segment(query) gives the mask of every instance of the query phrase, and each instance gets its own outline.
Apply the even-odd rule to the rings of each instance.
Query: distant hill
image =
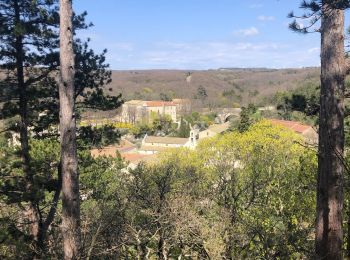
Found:
[[[288,91],[310,84],[319,84],[320,68],[286,69],[252,68],[221,68],[216,70],[205,70],[201,71],[193,70],[150,70],[112,71],[112,82],[107,87],[112,95],[122,93],[124,100],[136,99],[153,100],[157,100],[161,98],[191,98],[195,109],[205,107],[234,107],[247,105],[249,103],[254,103],[258,105],[268,105],[269,98],[278,91]],[[87,111],[87,115],[95,117],[113,117],[118,111],[109,111],[105,112],[97,111]],[[207,100],[196,99],[197,90],[200,86],[204,87],[208,96]],[[0,70],[0,78],[5,75]]]
[[[217,70],[195,71],[173,70],[113,71],[112,76],[113,81],[108,87],[113,94],[122,93],[125,100],[136,99],[148,99],[152,100],[159,99],[161,94],[163,98],[190,98],[199,106],[224,107],[230,107],[240,105],[245,105],[251,102],[260,103],[266,103],[266,99],[278,91],[286,91],[294,89],[309,83],[318,84],[319,80],[320,68],[285,69],[249,68],[222,68]],[[204,87],[208,96],[207,100],[203,100],[196,99],[197,90],[200,86]]]

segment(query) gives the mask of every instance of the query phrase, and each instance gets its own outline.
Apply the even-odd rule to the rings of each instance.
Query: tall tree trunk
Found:
[[[344,46],[344,10],[331,9],[323,0],[323,15],[321,23],[321,89],[320,108],[319,131],[319,147],[317,201],[316,238],[315,244],[316,246],[316,255],[317,259],[342,259],[342,247],[343,237],[342,220],[343,198],[343,178],[344,168],[343,164],[344,140],[344,91],[345,69]]]
[[[34,188],[34,182],[33,173],[30,166],[29,144],[28,123],[28,113],[27,90],[26,85],[24,81],[24,70],[23,66],[24,61],[23,44],[23,35],[17,35],[15,43],[16,55],[17,84],[19,92],[20,125],[19,125],[21,153],[22,167],[26,182],[26,192],[29,193],[30,199],[25,211],[24,214],[29,227],[29,233],[34,241],[35,252],[34,255],[37,255],[38,251],[37,245],[39,235],[40,219],[35,196]],[[15,13],[15,22],[17,26],[21,23],[20,12],[20,7],[18,1],[19,0],[13,1]]]
[[[350,199],[348,202],[347,222],[347,240],[346,257],[348,259],[350,259]]]
[[[76,125],[74,96],[75,92],[74,84],[75,70],[73,46],[73,28],[72,19],[73,15],[72,4],[72,0],[60,0],[60,77],[59,88],[60,110],[60,127],[61,149],[62,197],[62,229],[64,253],[64,259],[78,259],[80,256],[81,237],[80,239],[80,213],[79,178],[77,166],[76,135]]]

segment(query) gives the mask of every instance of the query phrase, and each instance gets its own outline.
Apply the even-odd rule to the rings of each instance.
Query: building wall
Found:
[[[148,120],[148,115],[146,107],[141,104],[131,104],[127,102],[122,105],[122,112],[121,117],[123,122],[130,123],[134,124],[138,122],[142,122],[144,120]]]
[[[208,130],[201,131],[199,134],[199,139],[208,138],[213,137],[217,135],[216,133],[211,131],[212,130],[206,129]]]
[[[156,113],[161,116],[168,115],[170,116],[173,122],[176,122],[177,120],[177,114],[176,107],[175,105],[173,106],[161,106],[147,107],[147,112],[148,110],[149,116],[150,116],[152,112]]]
[[[143,142],[143,145],[148,146],[162,147],[167,148],[176,148],[183,147],[183,145],[181,144],[172,144],[156,143],[151,143]]]
[[[174,99],[173,101],[176,105],[177,114],[181,116],[188,114],[189,114],[193,111],[192,110],[191,100],[187,99]]]
[[[147,107],[146,102],[139,101],[141,102],[132,101],[131,102],[127,102],[123,104],[122,109],[121,118],[123,122],[132,123],[134,124],[138,122],[149,122],[152,112],[153,112],[161,116],[168,115],[170,116],[173,122],[177,122],[177,110],[176,105],[166,106],[148,106]]]
[[[307,143],[312,144],[317,144],[318,142],[318,134],[315,129],[314,130],[311,126],[310,128],[302,133],[302,136],[306,139]]]

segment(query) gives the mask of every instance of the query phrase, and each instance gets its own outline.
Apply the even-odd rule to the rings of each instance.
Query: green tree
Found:
[[[100,127],[84,126],[83,126],[79,128],[79,133],[78,140],[80,144],[87,148],[95,148],[102,147],[114,144],[119,142],[121,135],[119,131],[112,125],[104,125]]]
[[[21,160],[23,175],[21,179],[25,185],[21,189],[24,199],[22,201],[24,215],[29,224],[28,235],[32,237],[32,242],[35,249],[32,254],[36,255],[35,251],[40,251],[43,246],[44,231],[37,205],[38,205],[38,198],[36,194],[35,172],[31,168],[31,164],[28,129],[31,117],[30,108],[32,106],[30,96],[35,93],[33,86],[38,86],[43,80],[57,65],[54,58],[57,54],[53,49],[57,46],[55,29],[57,26],[57,9],[51,1],[10,1],[4,0],[0,2],[0,17],[1,21],[0,38],[0,50],[1,68],[5,70],[6,78],[1,81],[1,94],[3,105],[1,111],[1,118],[17,115],[19,118],[16,125],[11,125],[9,128],[19,133],[21,143],[19,152]],[[13,185],[13,189],[16,190],[16,185]]]
[[[134,138],[143,138],[146,134],[150,135],[154,133],[153,132],[152,127],[148,124],[137,124],[131,129],[131,133],[136,137]]]
[[[317,202],[316,239],[316,257],[327,259],[342,259],[343,235],[342,221],[343,199],[343,184],[344,166],[343,162],[344,150],[344,97],[345,75],[346,71],[345,64],[344,37],[344,10],[350,7],[349,1],[342,0],[320,1],[311,0],[313,1],[303,1],[301,7],[311,11],[311,20],[310,25],[303,28],[295,21],[290,25],[291,29],[307,33],[317,21],[321,22],[320,28],[315,31],[321,32],[321,84],[319,130],[319,168]],[[294,17],[293,13],[289,16]]]
[[[84,237],[84,242],[82,250],[82,256],[84,259],[109,258],[117,257],[119,259],[124,259],[124,250],[120,245],[124,243],[128,243],[127,234],[128,236],[128,229],[126,215],[126,208],[130,206],[127,195],[127,185],[130,179],[128,174],[122,171],[125,165],[121,158],[104,157],[92,158],[88,149],[79,151],[79,168],[82,200],[81,205],[81,222],[84,229],[82,229],[82,237]]]
[[[211,189],[213,189],[211,199],[221,205],[226,212],[227,219],[224,238],[226,246],[224,253],[227,259],[252,259],[263,258],[267,259],[278,258],[282,259],[303,257],[307,258],[311,256],[313,244],[308,238],[313,232],[314,213],[309,209],[315,209],[315,193],[316,153],[300,145],[302,142],[301,137],[281,127],[274,127],[266,120],[252,126],[244,133],[231,132],[221,136],[203,141],[198,148],[199,157],[203,160],[204,168],[212,177],[208,179],[212,181]]]
[[[303,86],[295,90],[288,92],[280,92],[275,94],[273,101],[276,105],[283,119],[291,120],[293,116],[293,112],[296,111],[302,112],[306,117],[314,118],[312,117],[318,117],[320,106],[319,99],[320,101],[320,91],[319,86],[314,84],[308,83]]]
[[[18,164],[14,165],[12,170],[2,172],[2,178],[11,178],[11,176],[17,176],[8,188],[4,199],[11,208],[16,203],[21,205],[22,217],[30,219],[27,226],[20,226],[16,224],[18,218],[9,218],[4,222],[18,229],[14,234],[25,234],[30,240],[32,252],[27,251],[27,254],[39,255],[45,252],[47,225],[50,226],[52,220],[50,213],[55,211],[55,203],[45,207],[41,206],[45,198],[37,195],[42,187],[47,187],[37,182],[39,175],[32,166],[32,158],[30,154],[30,135],[34,138],[49,138],[56,135],[58,119],[58,89],[55,79],[56,71],[59,65],[58,52],[58,27],[59,23],[58,6],[58,1],[16,1],[0,0],[0,18],[1,22],[0,35],[0,53],[1,67],[4,77],[0,81],[0,94],[2,105],[0,109],[0,118],[7,121],[6,128],[10,134],[19,133],[21,142],[21,149],[17,153],[22,159],[22,170],[17,169]],[[105,94],[102,90],[103,86],[110,81],[110,72],[105,62],[105,51],[98,56],[88,48],[88,44],[76,39],[74,43],[76,71],[75,81],[76,85],[75,99],[79,99],[79,108],[91,106],[107,109],[120,106],[120,96],[112,97]],[[85,29],[89,27],[85,22],[85,13],[81,15],[75,15],[74,22],[74,30]],[[22,194],[13,201],[10,197],[16,193]],[[44,164],[50,173],[53,164]],[[56,190],[61,190],[56,174]],[[49,190],[51,194],[55,191]],[[77,118],[80,113],[76,113]]]
[[[173,98],[169,97],[170,96],[165,93],[161,92],[159,95],[160,99],[164,101],[171,101],[172,99]]]
[[[204,103],[208,97],[208,95],[206,91],[205,86],[204,88],[201,84],[197,89],[196,97],[202,101],[202,104],[204,104]]]
[[[153,119],[152,120],[152,129],[154,133],[161,132],[167,135],[171,133],[173,130],[173,122],[170,116],[168,115],[155,115]]]
[[[177,135],[178,137],[187,138],[190,136],[190,132],[191,130],[189,125],[182,117],[180,121],[180,126],[178,130],[177,131]]]
[[[240,115],[240,121],[237,127],[237,130],[242,133],[243,132],[247,131],[249,128],[259,117],[257,114],[257,109],[254,104],[249,104],[247,108],[243,106]]]

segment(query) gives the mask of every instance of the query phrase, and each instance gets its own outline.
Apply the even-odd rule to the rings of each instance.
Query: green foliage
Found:
[[[119,130],[112,125],[104,125],[100,127],[84,126],[83,126],[78,129],[78,139],[79,143],[85,147],[91,148],[102,147],[118,143],[121,136]]]
[[[260,119],[260,114],[254,104],[249,104],[247,108],[246,107],[242,107],[242,110],[240,114],[240,120],[237,126],[233,125],[232,124],[231,129],[237,129],[240,133],[247,131],[252,124]],[[236,122],[233,122],[233,124],[236,124]]]
[[[172,97],[165,93],[162,92],[159,94],[160,100],[167,101],[172,101]]]
[[[6,219],[8,230],[15,227],[17,232],[7,233],[15,239],[14,234],[18,234],[18,241],[22,241],[23,237],[31,239],[26,247],[27,251],[20,253],[20,245],[6,256],[13,257],[27,255],[19,258],[32,258],[31,254],[37,254],[45,258],[48,233],[54,219],[59,198],[60,187],[59,160],[59,149],[57,132],[58,116],[58,105],[57,71],[59,67],[59,0],[30,0],[16,1],[0,0],[0,67],[2,75],[0,81],[0,120],[6,120],[6,129],[9,135],[16,135],[21,128],[21,135],[30,139],[29,148],[5,144],[1,147],[0,164],[1,171],[0,192],[1,204],[6,209],[5,213],[1,212],[0,219]],[[105,94],[104,85],[111,82],[111,73],[109,65],[105,63],[106,50],[100,54],[96,54],[89,48],[88,43],[75,38],[74,44],[75,60],[75,98],[77,102],[76,118],[80,118],[78,113],[87,107],[105,110],[117,108],[121,105],[120,96],[112,96]],[[75,33],[79,30],[88,28],[92,25],[85,22],[86,13],[74,16],[73,20]],[[34,236],[29,236],[28,223],[32,226],[37,225],[39,230],[37,240]],[[29,206],[34,208],[35,218],[28,221],[26,214]],[[108,130],[109,138],[114,139],[114,135]],[[101,136],[98,132],[94,137]],[[93,141],[105,141],[108,139],[98,140]],[[20,159],[26,156],[26,160]]]
[[[86,150],[82,150],[80,153],[80,169],[82,189],[83,193],[90,193],[88,196],[95,200],[113,200],[119,193],[118,189],[121,189],[120,185],[125,178],[120,171],[124,167],[124,163],[120,157],[113,158],[111,157],[99,157],[94,159],[88,154]]]
[[[309,150],[298,144],[301,140],[296,134],[279,127],[273,127],[267,122],[260,122],[241,134],[233,132],[204,142],[199,149],[201,158],[210,164],[206,164],[209,170],[213,172],[212,176],[214,183],[218,183],[217,193],[214,198],[228,210],[232,218],[227,230],[229,237],[226,254],[236,259],[245,258],[252,259],[263,258],[267,259],[276,258],[282,259],[304,257],[308,258],[314,243],[307,238],[313,233],[313,222],[315,206],[315,178],[317,161],[315,151]]]
[[[160,155],[159,162],[153,165],[140,164],[136,169],[130,171],[131,178],[125,184],[127,188],[119,188],[123,195],[127,189],[127,205],[118,206],[124,210],[125,224],[128,228],[117,227],[123,240],[129,248],[118,253],[124,257],[137,259],[147,254],[151,258],[157,258],[160,252],[172,260],[187,255],[198,259],[270,259],[309,258],[314,243],[309,238],[313,232],[315,197],[316,152],[301,145],[303,139],[292,132],[280,127],[274,127],[270,123],[262,121],[243,133],[234,132],[204,140],[195,151],[184,149],[170,150]]]
[[[205,86],[204,88],[201,84],[197,89],[197,92],[195,96],[196,99],[200,99],[202,102],[203,104],[205,101],[208,97],[207,90],[206,92]]]
[[[187,138],[190,136],[190,132],[191,130],[189,124],[185,121],[184,120],[182,117],[180,121],[180,126],[178,130],[177,131],[177,135],[178,137]]]
[[[197,112],[192,112],[192,114],[188,115],[187,114],[184,118],[187,122],[193,126],[197,126],[202,130],[206,129],[215,122],[215,119],[217,115],[216,113],[202,114],[201,114]]]
[[[79,168],[81,184],[81,212],[82,234],[84,238],[83,257],[93,259],[103,256],[107,259],[117,255],[121,259],[135,259],[148,254],[150,259],[158,257],[160,244],[169,259],[177,259],[186,255],[196,259],[271,259],[310,258],[314,242],[309,239],[313,232],[315,197],[316,152],[303,146],[301,137],[281,127],[272,126],[269,122],[262,121],[251,126],[243,133],[231,132],[201,141],[196,150],[182,149],[169,150],[159,155],[157,163],[151,164],[141,164],[134,169],[125,170],[126,165],[120,157],[113,158],[109,157],[92,158],[88,150],[79,150]],[[57,180],[57,165],[59,158],[57,141],[44,139],[31,141],[35,168],[43,179]],[[14,204],[1,208],[0,213],[2,218],[0,237],[6,239],[0,250],[5,253],[12,246],[17,250],[27,250],[28,241],[20,229],[13,230],[11,225],[18,216],[18,208]],[[7,139],[2,139],[0,157],[1,172],[14,168],[12,164],[7,168],[5,162],[17,163],[8,159],[17,150],[7,146]],[[58,226],[61,217],[56,216],[51,232],[51,243],[60,238]],[[53,192],[45,192],[45,200],[41,200],[43,210],[50,203]],[[51,256],[60,257],[60,246],[55,247],[53,242],[49,247]]]
[[[172,150],[160,155],[158,163],[153,164],[141,164],[134,169],[127,169],[121,158],[92,158],[87,148],[114,143],[120,137],[114,127],[108,125],[96,128],[84,126],[80,128],[79,167],[81,186],[82,257],[89,259],[145,259],[146,255],[153,259],[164,253],[168,259],[267,259],[310,258],[313,243],[309,240],[313,229],[315,202],[315,179],[316,153],[302,146],[301,138],[285,129],[271,126],[267,121],[252,125],[259,116],[255,107],[250,105],[241,116],[240,132],[233,132],[203,141],[197,150],[180,149]],[[59,143],[50,126],[56,126],[58,119],[58,96],[56,83],[53,73],[58,67],[58,0],[18,1],[0,0],[0,64],[6,76],[0,84],[1,119],[12,119],[11,130],[18,131],[19,91],[15,66],[18,54],[14,48],[16,37],[22,37],[25,41],[24,54],[26,95],[28,104],[28,122],[33,130],[33,136],[30,140],[30,166],[33,180],[29,182],[23,171],[19,147],[8,143],[9,135],[0,137],[0,259],[26,259],[31,257],[35,241],[28,234],[28,228],[23,221],[23,214],[30,200],[39,211],[39,226],[47,228],[46,244],[42,259],[61,259],[60,215],[54,213],[60,206]],[[111,74],[105,61],[105,51],[98,55],[89,49],[87,43],[76,40],[74,47],[76,55],[76,97],[79,109],[89,108],[110,109],[121,106],[120,96],[108,96],[103,89],[104,85],[110,82]],[[132,131],[138,138],[147,133],[170,133],[175,131],[170,117],[152,117],[152,125],[138,125]],[[315,101],[296,94],[284,103],[303,112],[314,108]],[[215,114],[203,115],[194,113],[185,120],[202,128],[211,124],[215,118]],[[13,2],[20,3],[23,21],[13,21]],[[75,29],[86,29],[85,14],[74,17]],[[199,86],[196,96],[204,103],[208,96],[205,87]],[[179,135],[187,136],[189,124],[180,124]],[[154,90],[145,88],[141,95],[151,94]],[[28,189],[28,182],[35,186]]]
[[[162,133],[166,135],[170,134],[174,129],[173,128],[173,122],[170,116],[168,115],[157,115],[153,118],[152,123],[152,129],[154,133]]]
[[[319,86],[315,85],[311,83],[308,83],[303,86],[295,90],[288,92],[280,92],[276,93],[272,101],[277,107],[282,117],[283,118],[289,120],[293,120],[293,111],[297,111],[302,113],[305,115],[303,121],[308,121],[308,118],[314,118],[318,116],[319,110],[319,103],[320,93]]]
[[[28,105],[28,124],[33,127],[33,132],[42,135],[49,126],[55,126],[58,122],[58,93],[57,82],[53,72],[59,67],[59,57],[57,49],[59,41],[58,28],[59,23],[58,14],[58,1],[26,1],[20,3],[20,13],[23,18],[18,24],[21,28],[20,35],[25,43],[23,45],[23,61],[25,81],[25,93]],[[100,54],[96,54],[89,47],[89,41],[83,42],[76,37],[74,45],[76,71],[75,78],[76,96],[78,109],[77,113],[85,108],[108,110],[121,106],[121,96],[110,96],[105,93],[104,86],[111,82],[111,71],[105,61],[106,49]],[[17,50],[13,49],[16,38],[10,33],[14,30],[11,12],[14,12],[14,6],[8,1],[2,0],[0,12],[8,10],[2,17],[5,22],[0,31],[0,50],[1,68],[7,77],[0,81],[0,95],[4,104],[0,110],[0,119],[12,118],[20,114],[18,98],[20,94],[20,87],[18,83],[15,67],[17,56]],[[86,13],[74,16],[74,27],[76,31],[89,28],[91,25],[85,23]],[[11,129],[17,131],[16,125],[10,125]]]
[[[131,129],[131,133],[136,137],[134,138],[142,138],[147,134],[151,134],[152,129],[150,125],[148,124],[137,124]]]
[[[239,107],[241,106],[236,104],[242,101],[242,95],[236,93],[237,88],[233,89],[227,89],[222,92],[221,105],[222,105],[226,107]],[[238,92],[241,93],[241,91]]]
[[[152,122],[149,124],[141,123],[137,124],[131,129],[131,133],[137,138],[141,138],[145,136],[146,134],[151,135],[160,135],[158,134],[165,135],[174,134],[176,131],[176,124],[174,124],[170,116],[168,115],[158,115],[157,113],[153,112],[152,111],[150,121]]]
[[[27,189],[27,182],[24,176],[21,162],[18,157],[19,147],[13,146],[9,146],[4,142],[0,147],[0,197],[2,208],[0,211],[0,220],[4,233],[0,234],[7,248],[12,249],[5,254],[4,258],[17,256],[21,256],[26,259],[32,250],[33,243],[32,239],[27,232],[27,227],[18,224],[18,219],[23,218],[22,212],[28,201],[34,202],[40,209],[41,219],[40,225],[44,225],[50,213],[50,207],[54,204],[53,197],[56,192],[60,189],[59,180],[57,169],[59,164],[59,143],[54,139],[48,139],[38,140],[33,139],[30,143],[31,168],[35,173],[33,183],[33,193]],[[1,256],[6,248],[0,252]]]

